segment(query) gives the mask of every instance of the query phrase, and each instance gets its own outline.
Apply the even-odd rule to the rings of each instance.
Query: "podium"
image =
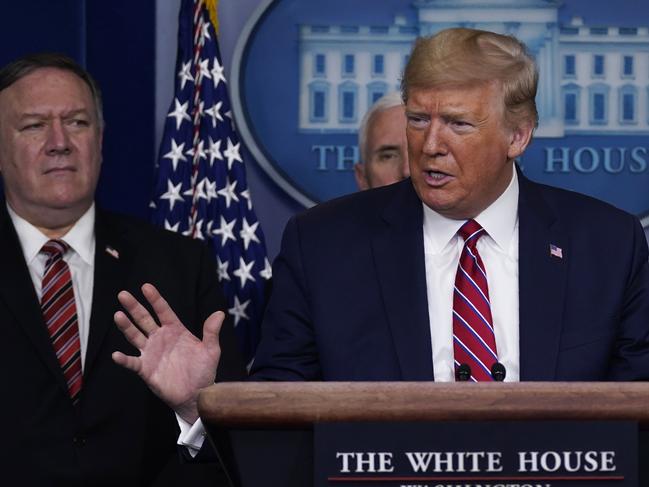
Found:
[[[229,473],[234,486],[249,487],[255,486],[308,487],[313,483],[313,427],[319,423],[393,422],[545,421],[550,420],[593,421],[636,421],[640,431],[639,453],[642,459],[649,450],[649,383],[587,383],[569,382],[470,383],[398,382],[245,382],[216,384],[203,390],[199,397],[199,411],[210,437]],[[649,486],[649,461],[638,461],[640,486]]]

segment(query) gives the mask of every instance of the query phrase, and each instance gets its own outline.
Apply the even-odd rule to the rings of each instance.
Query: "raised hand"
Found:
[[[141,304],[127,291],[123,291],[118,294],[118,299],[129,315],[121,311],[115,312],[114,321],[130,343],[140,351],[140,356],[128,356],[121,352],[113,352],[112,357],[116,363],[137,373],[154,393],[166,403],[182,418],[190,424],[198,420],[197,397],[200,389],[213,384],[220,356],[219,333],[225,314],[219,311],[209,316],[203,326],[203,337],[202,341],[197,338],[183,325],[169,305],[152,284],[143,284],[142,289],[145,298],[151,306],[160,324],[159,326],[146,308]]]

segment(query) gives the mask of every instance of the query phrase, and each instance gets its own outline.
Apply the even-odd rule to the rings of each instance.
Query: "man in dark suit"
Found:
[[[180,464],[180,454],[189,457],[202,445],[192,442],[192,453],[176,447],[179,423],[189,427],[197,418],[185,404],[193,400],[182,387],[159,399],[135,375],[115,363],[111,356],[115,350],[136,352],[112,322],[119,305],[117,295],[124,288],[139,297],[142,283],[151,283],[161,290],[189,329],[203,340],[185,332],[181,342],[205,374],[186,384],[190,391],[214,381],[215,367],[209,370],[221,353],[216,333],[223,320],[225,303],[217,282],[212,259],[204,246],[189,239],[96,209],[93,200],[100,168],[103,125],[99,90],[91,77],[70,59],[59,55],[43,54],[22,58],[0,70],[0,166],[6,198],[0,205],[0,246],[3,264],[0,276],[0,339],[4,349],[0,357],[5,391],[0,409],[5,425],[5,438],[0,456],[4,476],[27,486],[69,485],[150,485],[159,474],[161,484],[187,485],[196,472]],[[236,351],[231,323],[226,320],[220,333],[225,367],[219,370],[220,379],[238,379],[243,369]],[[174,375],[173,358],[148,368]],[[53,246],[64,251],[55,257],[43,250]],[[170,340],[176,338],[172,329],[158,334]],[[184,468],[187,479],[173,479]]]
[[[449,29],[417,41],[405,70],[402,88],[406,109],[410,178],[390,186],[365,191],[317,206],[291,219],[285,231],[280,253],[274,264],[272,295],[266,311],[261,341],[251,371],[252,378],[262,380],[503,380],[546,380],[645,380],[649,378],[649,269],[647,243],[638,219],[605,203],[571,192],[533,183],[520,172],[514,162],[527,148],[538,119],[535,102],[538,72],[524,45],[512,37],[470,29]],[[131,323],[122,330],[138,335]]]
[[[457,321],[454,298],[459,292],[456,271],[464,243],[457,233],[467,220],[476,220],[486,232],[476,245],[486,268],[496,347],[490,359],[505,364],[508,380],[636,380],[649,378],[649,282],[647,244],[637,218],[591,198],[530,182],[517,169],[514,161],[526,149],[537,121],[535,102],[537,71],[523,45],[513,38],[469,29],[451,29],[417,42],[404,75],[403,88],[406,110],[411,180],[326,203],[292,219],[285,232],[281,252],[275,263],[273,296],[268,306],[263,338],[251,372],[256,379],[289,380],[453,380],[459,367]]]
[[[488,350],[490,362],[470,367],[490,370],[495,360],[505,365],[508,380],[636,380],[649,378],[649,279],[647,244],[637,218],[588,197],[531,182],[518,171],[514,161],[526,149],[537,121],[535,102],[537,71],[524,46],[514,38],[468,29],[450,29],[416,43],[403,78],[411,179],[391,186],[326,203],[292,219],[286,229],[280,254],[275,263],[273,296],[268,306],[263,337],[251,373],[260,380],[453,380],[466,352],[455,326],[460,320],[454,301],[460,285],[456,274],[464,242],[457,233],[467,220],[476,220],[486,231],[476,245],[486,268],[496,350]]]

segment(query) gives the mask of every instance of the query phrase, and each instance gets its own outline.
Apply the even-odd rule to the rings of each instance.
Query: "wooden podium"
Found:
[[[313,478],[313,424],[328,422],[398,422],[552,420],[600,421],[607,420],[637,421],[640,427],[640,453],[649,453],[649,440],[643,432],[649,429],[649,383],[566,383],[550,382],[490,383],[378,382],[297,382],[293,383],[245,382],[216,384],[202,391],[199,398],[199,411],[208,432],[230,474],[234,486],[249,487],[258,486],[309,487]],[[649,486],[649,463],[640,459],[640,486]]]

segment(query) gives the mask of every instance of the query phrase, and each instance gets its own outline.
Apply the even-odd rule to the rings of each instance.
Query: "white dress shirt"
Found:
[[[94,203],[61,239],[69,245],[71,250],[64,255],[63,259],[69,266],[72,279],[76,305],[80,339],[82,368],[84,367],[88,341],[90,317],[92,306],[94,275],[94,260],[96,248],[95,231],[95,207]],[[34,226],[14,212],[7,203],[8,211],[16,231],[39,302],[42,294],[42,280],[48,255],[40,253],[41,248],[50,239]],[[180,433],[177,443],[188,448],[191,455],[195,456],[202,446],[205,436],[205,430],[199,418],[193,426],[175,414],[180,428]]]
[[[518,201],[519,187],[515,169],[510,184],[500,197],[474,219],[485,229],[486,233],[477,241],[477,248],[486,269],[498,359],[506,368],[506,381],[518,381],[520,376],[519,357],[519,297],[518,274]],[[428,309],[433,360],[434,380],[443,382],[454,381],[454,370],[452,324],[453,290],[457,268],[464,241],[457,233],[466,220],[453,220],[442,216],[423,204],[424,212],[423,228]]]
[[[95,220],[95,208],[94,203],[61,239],[70,246],[70,250],[63,256],[63,260],[68,264],[71,274],[76,306],[80,340],[82,369],[85,365],[85,359],[88,341],[90,316],[92,305],[94,274],[95,240],[94,228]],[[40,251],[44,244],[51,239],[34,226],[14,212],[7,203],[8,211],[19,240],[39,302],[42,294],[42,281],[48,256]]]

